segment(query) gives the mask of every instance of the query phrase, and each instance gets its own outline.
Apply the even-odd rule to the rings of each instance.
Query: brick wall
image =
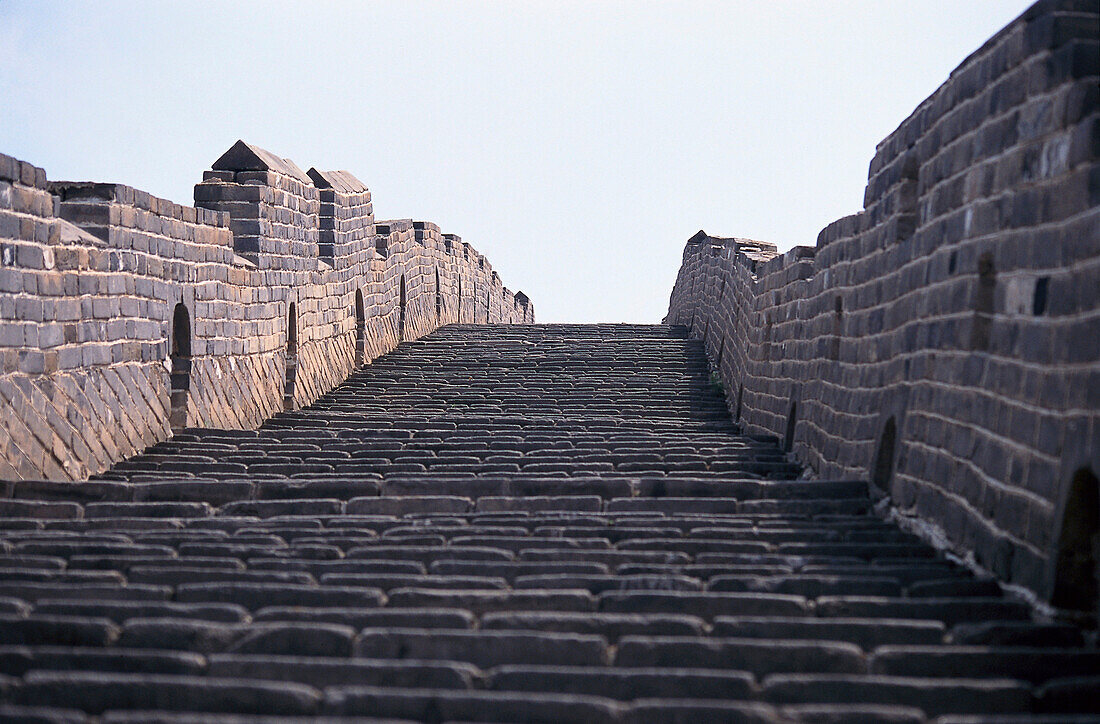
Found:
[[[1037,3],[963,62],[875,151],[862,211],[824,228],[815,247],[798,247],[780,256],[759,243],[697,235],[688,241],[666,322],[690,325],[693,335],[703,337],[727,390],[731,411],[749,432],[775,434],[818,477],[860,476],[870,479],[901,513],[932,524],[951,546],[1004,579],[1049,596],[1057,585],[1061,523],[1075,504],[1072,481],[1083,470],[1100,471],[1100,99],[1097,3],[1054,0]]]
[[[279,410],[309,403],[344,379],[355,366],[447,323],[466,322],[533,323],[535,311],[526,296],[505,290],[483,257],[454,235],[442,235],[434,224],[405,220],[376,223],[368,189],[347,171],[302,171],[292,162],[238,141],[195,188],[196,208],[181,206],[119,184],[48,182],[44,170],[2,155],[0,163],[0,479],[82,480],[187,426],[245,429],[255,427]]]

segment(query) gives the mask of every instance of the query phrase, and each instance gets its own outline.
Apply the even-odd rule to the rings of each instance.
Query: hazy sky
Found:
[[[376,217],[432,220],[485,253],[508,287],[529,293],[540,321],[657,321],[664,315],[685,240],[696,231],[774,241],[781,249],[812,244],[823,225],[861,208],[867,168],[875,147],[972,51],[1031,4],[1026,0],[760,0],[736,2],[193,2],[59,2],[0,0],[0,151],[45,167],[51,180],[118,181],[188,205],[203,171],[239,137],[294,160],[299,166],[349,170],[371,187]]]

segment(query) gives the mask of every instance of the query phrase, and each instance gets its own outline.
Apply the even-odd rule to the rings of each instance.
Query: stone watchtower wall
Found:
[[[253,428],[278,411],[307,404],[344,379],[357,366],[390,350],[402,339],[414,339],[448,323],[533,323],[535,310],[525,295],[507,290],[484,257],[455,235],[441,234],[435,224],[405,220],[375,222],[368,189],[347,171],[301,171],[294,163],[240,141],[223,155],[195,188],[196,208],[181,206],[119,184],[48,182],[43,169],[0,155],[0,479],[81,480],[95,474],[186,427]]]
[[[975,52],[876,149],[862,211],[825,227],[813,248],[800,246],[778,257],[769,245],[697,234],[687,244],[666,322],[686,325],[703,340],[725,386],[732,413],[748,432],[773,434],[818,477],[867,477],[903,514],[932,525],[929,531],[1001,578],[1032,590],[1061,607],[1095,608],[1100,424],[1100,56],[1097,2],[1040,1]]]

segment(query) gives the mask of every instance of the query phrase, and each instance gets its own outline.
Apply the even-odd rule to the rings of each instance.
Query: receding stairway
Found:
[[[1078,722],[1070,713],[1100,712],[1100,654],[1077,627],[1035,620],[1029,608],[872,513],[864,481],[805,480],[772,439],[740,435],[711,376],[701,345],[676,327],[632,325],[452,326],[398,347],[307,408],[279,414],[257,431],[188,430],[86,483],[9,482],[0,515],[0,721],[116,722],[285,721],[318,716],[442,722],[678,722],[1005,721],[1005,714]]]

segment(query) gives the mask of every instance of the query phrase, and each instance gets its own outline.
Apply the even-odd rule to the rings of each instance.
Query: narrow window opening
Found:
[[[485,322],[487,325],[490,321],[491,292],[492,291],[487,290],[486,297],[486,311]]]
[[[288,309],[286,333],[285,377],[284,394],[284,409],[289,411],[295,409],[294,395],[298,358],[297,313],[295,304],[291,303]]]
[[[742,404],[744,388],[743,382],[739,386],[736,400],[735,417],[736,422],[740,421],[742,414]]]
[[[365,309],[362,291],[357,289],[355,293],[354,307],[355,319],[355,339],[354,362],[356,367],[363,365],[365,361],[366,335],[365,334]]]
[[[992,253],[986,252],[980,256],[978,263],[978,281],[974,296],[974,315],[971,332],[970,346],[972,350],[979,351],[989,350],[996,283],[996,276]]]
[[[170,391],[169,424],[173,431],[184,429],[187,423],[187,410],[191,377],[192,362],[191,357],[191,328],[189,312],[182,302],[174,306],[170,344]]]
[[[890,417],[884,426],[875,455],[871,478],[874,485],[883,492],[889,492],[894,469],[897,441],[897,433],[895,417]]]
[[[1084,612],[1093,617],[1100,615],[1100,569],[1100,481],[1090,468],[1082,468],[1076,472],[1072,479],[1064,513],[1058,544],[1054,586],[1051,603],[1061,609]]]
[[[405,275],[400,276],[399,301],[398,341],[403,341],[405,337],[406,311],[406,286]]]
[[[953,251],[949,254],[948,265],[948,274],[954,274],[956,270],[957,266],[957,252]]]
[[[438,268],[435,271],[435,306],[436,322],[438,326],[441,319],[442,311],[442,297],[440,275]]]
[[[795,435],[795,430],[797,422],[797,404],[792,402],[787,420],[784,438],[784,451],[788,453],[792,452]]]
[[[457,321],[461,324],[463,320],[462,317],[462,281],[459,277],[457,288]]]
[[[723,336],[721,341],[716,363],[716,367],[721,368],[726,340]]]
[[[1038,316],[1044,314],[1047,308],[1050,277],[1040,277],[1036,282],[1033,299],[1032,309],[1033,315]]]

